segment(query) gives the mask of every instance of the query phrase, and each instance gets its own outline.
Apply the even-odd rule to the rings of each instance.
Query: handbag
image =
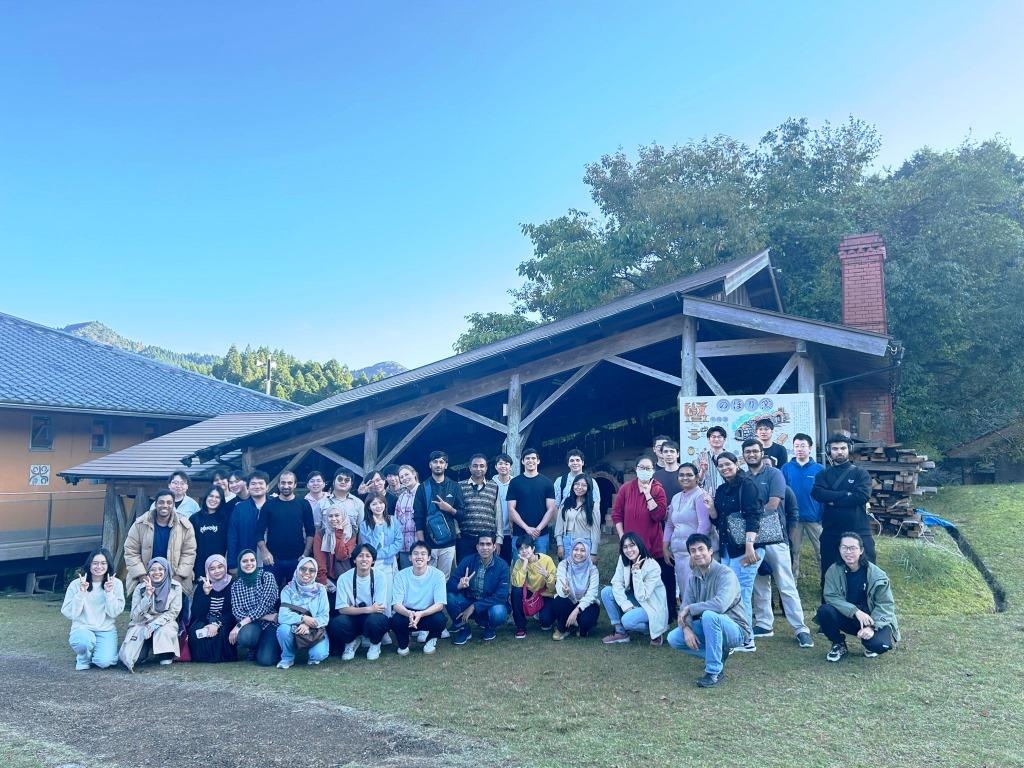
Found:
[[[317,627],[304,634],[292,633],[297,650],[307,650],[321,641],[326,637],[326,632],[324,627]],[[293,604],[281,602],[281,607],[285,607],[302,616],[312,616],[311,612],[307,609]]]
[[[762,509],[755,545],[761,547],[771,544],[783,543],[786,539],[779,514],[775,511],[767,513]],[[728,515],[726,522],[728,533],[734,544],[739,547],[745,546],[746,540],[746,524],[743,515],[738,513]]]
[[[544,598],[541,591],[530,592],[525,582],[522,588],[522,599],[523,611],[526,617],[532,617],[540,613],[544,606]]]

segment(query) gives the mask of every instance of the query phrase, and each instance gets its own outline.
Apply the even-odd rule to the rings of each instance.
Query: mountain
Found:
[[[220,360],[219,356],[209,354],[189,353],[179,353],[160,347],[140,343],[126,338],[99,321],[91,321],[65,326],[62,330],[73,335],[117,348],[136,353],[155,360],[209,375],[214,364]]]
[[[351,372],[354,378],[364,376],[370,380],[388,377],[400,373],[404,372],[408,369],[396,362],[392,361],[383,361]]]

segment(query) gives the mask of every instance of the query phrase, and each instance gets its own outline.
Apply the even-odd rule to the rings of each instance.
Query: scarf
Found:
[[[335,551],[337,534],[336,529],[332,528],[328,520],[325,520],[324,523],[322,536],[321,551],[327,553],[332,553]],[[342,510],[343,527],[340,529],[343,533],[343,542],[349,541],[352,537],[351,522],[346,511]]]
[[[590,578],[591,558],[590,550],[585,540],[577,538],[572,542],[572,546],[566,558],[566,568],[568,575],[570,595],[574,602],[579,602],[588,590]],[[576,563],[572,558],[572,550],[580,543],[586,550],[586,558],[580,563]]]
[[[316,574],[314,571],[314,579],[307,585],[302,585],[299,579],[299,570],[305,563],[311,563],[317,570],[317,563],[312,557],[304,557],[299,560],[292,578],[290,585],[295,591],[299,595],[306,598],[311,598],[317,595],[322,586],[316,582]]]
[[[253,587],[257,585],[260,579],[262,570],[259,566],[259,559],[254,550],[250,549],[245,549],[239,554],[238,577],[241,583],[248,587]],[[242,557],[249,553],[253,554],[257,560],[257,569],[250,573],[246,573],[242,571],[241,564]]]
[[[230,584],[232,577],[227,571],[227,562],[225,557],[218,554],[214,554],[207,558],[205,565],[205,570],[207,582],[211,584],[213,590],[218,592],[224,589]],[[219,580],[213,581],[210,576],[210,565],[218,562],[225,566],[224,576]]]
[[[154,611],[160,613],[166,610],[168,598],[170,593],[172,570],[168,561],[165,558],[157,557],[150,560],[147,570],[151,569],[154,563],[162,565],[164,569],[164,578],[160,583],[150,581],[154,588]]]

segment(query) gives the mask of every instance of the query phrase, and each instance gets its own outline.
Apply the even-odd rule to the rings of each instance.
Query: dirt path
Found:
[[[313,700],[217,689],[146,671],[131,676],[122,670],[76,672],[67,664],[58,665],[44,658],[1,654],[0,659],[0,723],[20,735],[82,754],[89,768],[104,766],[177,768],[196,765],[211,768],[275,767],[332,768],[339,766],[407,766],[411,768],[442,765],[447,767],[497,765],[484,746],[438,730],[417,727],[392,718]],[[223,711],[219,722],[207,720],[191,713]],[[145,738],[138,736],[144,723]]]

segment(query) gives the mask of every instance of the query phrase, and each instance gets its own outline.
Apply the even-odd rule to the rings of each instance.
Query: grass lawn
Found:
[[[1000,535],[1008,519],[1019,520],[1020,513],[1009,507],[1013,488],[983,487],[945,492],[926,504],[931,512],[967,522],[963,530],[1007,588],[1011,610],[997,615],[989,588],[943,532],[936,533],[936,544],[887,539],[879,542],[879,560],[893,580],[904,639],[894,652],[871,661],[860,656],[858,642],[851,642],[851,655],[840,664],[826,663],[827,639],[815,634],[815,649],[799,649],[784,618],[776,617],[776,637],[759,641],[757,654],[734,654],[727,667],[727,681],[719,688],[703,692],[692,685],[702,672],[700,661],[667,648],[654,649],[636,639],[627,646],[603,647],[599,638],[608,627],[605,619],[594,638],[555,643],[534,628],[526,641],[515,641],[508,630],[486,646],[477,639],[461,649],[444,643],[433,658],[415,652],[404,660],[387,651],[377,663],[331,661],[319,669],[265,670],[249,665],[176,665],[171,670],[145,669],[140,675],[173,677],[184,683],[274,694],[295,694],[389,714],[491,743],[508,765],[632,766],[638,763],[659,765],[850,766],[884,765],[943,766],[1024,766],[1024,664],[1016,648],[1022,638],[1020,608],[1024,590],[1024,559],[1012,555]],[[70,667],[72,661],[58,604],[41,600],[0,598],[0,654],[42,654]],[[9,766],[59,765],[58,758],[39,746],[19,741],[9,725],[0,731],[0,758]],[[808,623],[816,607],[817,567],[806,548],[801,584]],[[96,673],[123,676],[126,687],[134,682],[125,672]],[[601,574],[611,574],[610,557],[602,563]]]

